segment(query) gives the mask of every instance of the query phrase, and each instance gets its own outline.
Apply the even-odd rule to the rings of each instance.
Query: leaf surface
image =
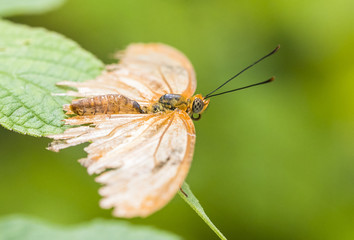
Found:
[[[64,0],[0,0],[0,16],[5,16],[5,17],[17,15],[30,14],[36,14],[43,13],[49,11],[58,7],[66,1]]]
[[[13,239],[30,240],[46,239],[55,240],[71,239],[78,240],[122,240],[120,239],[129,240],[143,240],[147,239],[152,240],[180,240],[181,238],[176,235],[150,227],[144,226],[134,225],[124,221],[116,220],[109,220],[97,219],[87,223],[70,226],[64,226],[51,224],[34,218],[22,216],[14,215],[12,216],[8,216],[0,219],[0,240],[15,240]]]
[[[64,115],[62,108],[63,104],[70,102],[70,98],[52,96],[52,93],[64,92],[64,90],[57,87],[55,83],[61,81],[82,81],[92,79],[99,75],[103,68],[103,64],[90,53],[84,50],[76,43],[56,33],[51,32],[41,28],[32,28],[27,26],[15,24],[4,20],[0,20],[0,124],[6,128],[17,132],[34,136],[43,136],[62,132]]]

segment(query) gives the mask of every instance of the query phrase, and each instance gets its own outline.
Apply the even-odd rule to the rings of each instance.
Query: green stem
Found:
[[[220,239],[225,240],[226,240],[226,238],[218,229],[212,222],[206,214],[204,210],[200,204],[198,200],[194,195],[190,189],[187,183],[186,182],[184,182],[181,188],[183,190],[179,192],[180,197],[186,201],[191,207],[203,220],[216,234]]]

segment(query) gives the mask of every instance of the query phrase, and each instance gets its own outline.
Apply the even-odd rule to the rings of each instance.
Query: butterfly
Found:
[[[63,133],[47,136],[54,140],[47,149],[56,151],[90,141],[89,146],[84,149],[88,154],[86,158],[78,160],[81,164],[87,168],[89,174],[97,174],[96,181],[103,185],[99,190],[99,194],[103,197],[99,204],[103,208],[114,208],[113,216],[128,218],[137,217],[146,217],[160,209],[169,202],[180,188],[187,175],[192,161],[196,137],[193,120],[198,120],[209,105],[209,98],[214,96],[265,83],[270,82],[273,78],[263,82],[217,94],[211,94],[253,65],[274,53],[277,48],[227,81],[218,88],[204,97],[200,94],[193,95],[197,85],[195,73],[192,65],[184,54],[172,47],[158,43],[148,44],[131,44],[124,51],[116,54],[121,61],[117,64],[108,65],[98,78],[84,82],[60,82],[56,85],[77,89],[60,95],[78,97],[70,103],[62,106],[69,118],[64,120],[66,125],[72,126]]]

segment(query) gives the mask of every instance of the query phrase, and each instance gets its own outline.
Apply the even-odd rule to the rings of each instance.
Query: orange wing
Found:
[[[145,217],[162,208],[178,191],[188,172],[194,151],[195,133],[193,122],[184,111],[176,110],[169,113],[143,115],[129,114],[106,116],[80,116],[65,120],[67,124],[75,125],[80,124],[92,124],[88,126],[81,126],[69,129],[64,134],[49,136],[55,139],[49,149],[54,151],[88,141],[93,142],[85,150],[88,154],[87,158],[79,161],[87,167],[90,174],[101,174],[95,180],[105,185],[99,191],[103,198],[101,202],[101,208],[114,208],[113,214],[118,217],[134,217],[138,216]]]
[[[153,44],[132,44],[128,46],[126,50],[116,55],[121,59],[119,63],[107,66],[105,71],[97,79],[85,82],[60,82],[59,85],[78,88],[78,92],[70,92],[60,95],[68,95],[82,97],[110,94],[121,94],[144,105],[157,101],[159,97],[167,93],[172,93],[181,94],[186,97],[191,97],[195,91],[196,87],[196,82],[195,73],[192,65],[188,59],[179,51],[169,46],[158,43]]]

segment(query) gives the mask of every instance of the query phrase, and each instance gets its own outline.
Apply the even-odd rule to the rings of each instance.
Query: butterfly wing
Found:
[[[67,130],[62,134],[48,136],[55,139],[48,149],[55,151],[86,142],[92,142],[85,150],[88,154],[87,158],[80,160],[83,165],[87,167],[90,174],[98,174],[96,181],[105,185],[99,190],[102,197],[101,206],[105,208],[114,207],[114,216],[125,217],[147,216],[164,206],[177,192],[187,175],[193,155],[195,139],[195,132],[193,123],[187,113],[178,109],[169,113],[143,114],[126,114],[76,116],[65,120],[66,124],[76,126]],[[192,65],[184,55],[174,48],[161,44],[132,44],[123,52],[119,53],[120,60],[119,64],[110,65],[97,79],[85,82],[62,82],[58,84],[77,88],[77,92],[71,91],[61,95],[82,97],[112,94],[119,94],[136,101],[141,105],[154,103],[163,95],[169,93],[181,94],[185,97],[189,97],[194,93],[196,86],[195,74]]]
[[[114,208],[113,214],[118,217],[145,217],[158,210],[171,200],[182,184],[188,172],[193,155],[195,139],[195,131],[193,123],[189,116],[184,111],[176,110],[170,113],[143,115],[127,114],[113,115],[109,118],[101,116],[78,117],[66,120],[69,125],[84,124],[92,123],[88,126],[81,126],[69,129],[64,134],[51,136],[55,140],[49,149],[56,150],[88,141],[93,142],[85,150],[88,154],[87,158],[80,160],[83,165],[87,167],[90,174],[100,174],[95,180],[104,185],[99,191],[102,196],[101,207],[106,208]]]
[[[150,104],[157,101],[160,96],[169,93],[181,94],[186,97],[191,97],[196,88],[196,82],[195,73],[192,65],[188,59],[179,51],[169,46],[158,43],[150,44],[132,44],[128,46],[126,50],[117,54],[120,59],[119,64],[114,64],[107,66],[105,71],[97,79],[84,82],[61,82],[57,84],[77,88],[79,92],[69,92],[62,95],[68,95],[82,97],[109,94],[121,94],[142,104]]]

